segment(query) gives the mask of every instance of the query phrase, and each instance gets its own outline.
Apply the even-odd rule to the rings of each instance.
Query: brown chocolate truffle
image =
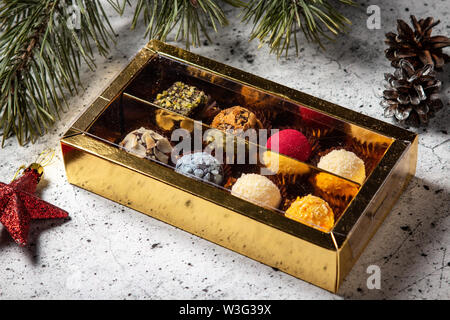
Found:
[[[207,96],[204,92],[193,86],[191,86],[179,81],[174,83],[171,87],[161,93],[158,94],[156,99],[153,103],[168,110],[175,112],[184,116],[188,116],[192,114],[197,108],[199,108],[205,104],[207,100]]]
[[[235,133],[240,130],[244,131],[250,129],[260,129],[263,127],[262,124],[255,114],[249,110],[240,106],[236,106],[223,110],[217,115],[215,117],[211,125],[215,128],[221,130],[229,132]]]

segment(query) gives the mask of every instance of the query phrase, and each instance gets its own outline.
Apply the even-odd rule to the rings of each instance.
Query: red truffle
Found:
[[[273,135],[268,139],[266,147],[271,150],[298,160],[301,161],[307,161],[310,156],[312,151],[311,146],[306,137],[300,132],[296,130],[290,129],[279,131],[279,132]]]
[[[307,126],[314,127],[318,126],[323,127],[332,127],[334,123],[335,119],[327,115],[302,106],[300,106],[299,109],[303,121]]]

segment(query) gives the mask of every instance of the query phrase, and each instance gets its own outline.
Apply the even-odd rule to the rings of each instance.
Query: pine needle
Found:
[[[216,33],[218,30],[218,25],[223,26],[227,25],[228,21],[224,12],[218,2],[225,2],[233,6],[240,7],[244,6],[245,2],[238,0],[224,0],[220,1],[216,0],[139,0],[133,2],[134,8],[134,15],[132,25],[133,30],[139,22],[141,16],[147,26],[145,37],[165,41],[170,32],[176,29],[175,36],[175,40],[185,41],[186,49],[192,45],[198,47],[201,43],[200,35],[203,34],[210,42],[210,38],[207,31],[207,25],[210,24]]]
[[[107,55],[109,44],[114,41],[114,33],[103,9],[98,1],[82,0],[2,0],[0,4],[0,82],[1,86],[0,99],[0,132],[3,147],[7,138],[15,135],[20,145],[35,141],[41,135],[46,133],[59,116],[59,111],[64,107],[66,96],[76,94],[80,85],[80,69],[82,60],[93,69],[94,63],[92,41],[101,55]],[[78,28],[68,23],[70,17],[80,19]],[[110,4],[119,10],[123,9],[117,1],[109,0]]]
[[[327,33],[328,31],[332,35],[337,35],[346,31],[347,25],[352,24],[349,20],[339,12],[326,0],[274,0],[270,1],[262,0],[249,0],[244,12],[242,20],[247,23],[252,22],[254,25],[250,38],[251,40],[258,39],[262,44],[267,42],[272,52],[276,53],[279,58],[284,51],[287,56],[291,41],[293,36],[297,56],[299,48],[297,38],[297,30],[301,30],[304,34],[307,41],[316,42],[324,49],[321,38],[333,39]],[[338,0],[345,5],[355,5],[354,1],[348,0]]]

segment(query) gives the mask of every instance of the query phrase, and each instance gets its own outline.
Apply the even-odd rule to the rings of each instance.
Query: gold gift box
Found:
[[[323,288],[336,293],[340,285],[414,174],[416,168],[418,140],[416,134],[248,73],[152,39],[75,122],[61,140],[61,145],[68,182],[141,212]],[[327,199],[334,208],[341,208],[334,226],[330,232],[285,217],[282,210],[263,207],[232,195],[228,189],[193,179],[175,172],[173,167],[132,155],[117,145],[126,133],[141,127],[155,126],[155,115],[163,110],[152,103],[157,93],[179,80],[190,83],[214,96],[217,104],[224,108],[236,105],[249,106],[265,119],[280,128],[293,125],[307,132],[309,137],[333,150],[338,142],[365,158],[367,174],[365,182],[360,185],[319,169],[311,163],[302,164],[308,174],[296,181],[287,182],[292,189],[315,193],[326,198],[327,194],[313,188],[314,178],[321,174],[354,186],[357,193],[347,197],[334,196]],[[317,125],[304,124],[298,108],[304,108],[319,114]],[[176,116],[163,125],[175,128],[182,126]],[[195,118],[185,118],[185,122],[198,123]],[[332,124],[322,119],[332,119]]]

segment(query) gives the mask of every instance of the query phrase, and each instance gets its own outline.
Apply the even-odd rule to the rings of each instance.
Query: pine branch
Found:
[[[134,17],[132,24],[132,29],[135,28],[141,16],[143,16],[144,22],[147,25],[146,36],[165,41],[169,33],[178,26],[175,37],[175,41],[184,40],[188,49],[190,45],[200,46],[200,34],[203,33],[208,40],[211,41],[207,31],[207,25],[210,24],[216,33],[218,30],[218,25],[223,26],[227,25],[228,21],[219,3],[225,2],[234,6],[243,6],[246,4],[239,0],[224,0],[220,1],[214,0],[139,0],[135,2]],[[129,0],[125,1],[130,4]]]
[[[106,55],[114,34],[101,5],[97,1],[81,0],[72,1],[60,0],[2,0],[0,4],[0,87],[0,127],[3,146],[6,139],[15,134],[21,145],[35,141],[40,135],[44,134],[59,116],[59,111],[67,105],[66,96],[75,94],[80,86],[80,66],[83,61],[91,68],[95,67],[93,56],[93,42],[101,55]],[[80,18],[79,25],[69,24],[69,17]]]
[[[259,0],[250,0],[247,6],[244,10],[243,21],[247,23],[251,21],[254,25],[251,36],[251,40],[255,39],[259,39],[262,45],[268,43],[272,52],[276,53],[278,57],[284,52],[287,54],[293,37],[297,55],[299,47],[297,37],[297,33],[300,29],[304,34],[307,41],[316,42],[323,48],[321,37],[329,39],[333,38],[328,34],[335,35],[346,31],[346,27],[352,23],[326,0],[275,0],[271,1]],[[351,0],[339,0],[342,4],[351,5],[356,4]]]
[[[80,86],[80,68],[82,63],[86,63],[91,69],[95,68],[93,51],[95,47],[102,56],[107,54],[110,42],[114,40],[114,32],[99,1],[87,0],[0,0],[0,135],[2,135],[2,147],[7,139],[15,134],[20,144],[34,141],[48,130],[59,115],[60,110],[67,106],[66,96],[75,94]],[[210,40],[207,31],[210,25],[217,32],[219,26],[225,26],[228,22],[221,5],[225,3],[244,8],[243,21],[255,23],[250,39],[258,38],[262,43],[269,43],[271,50],[279,56],[285,51],[287,55],[293,37],[298,55],[297,30],[303,30],[307,40],[321,43],[321,37],[330,38],[329,34],[337,34],[344,31],[350,22],[330,4],[331,0],[229,0],[106,0],[118,13],[122,14],[127,5],[134,6],[133,29],[142,19],[147,26],[146,36],[164,41],[170,32],[175,30],[175,40],[185,40],[187,48],[191,44],[199,47],[201,32]],[[67,22],[74,7],[79,9],[80,24],[74,27]],[[352,0],[336,0],[342,3],[352,5]]]

